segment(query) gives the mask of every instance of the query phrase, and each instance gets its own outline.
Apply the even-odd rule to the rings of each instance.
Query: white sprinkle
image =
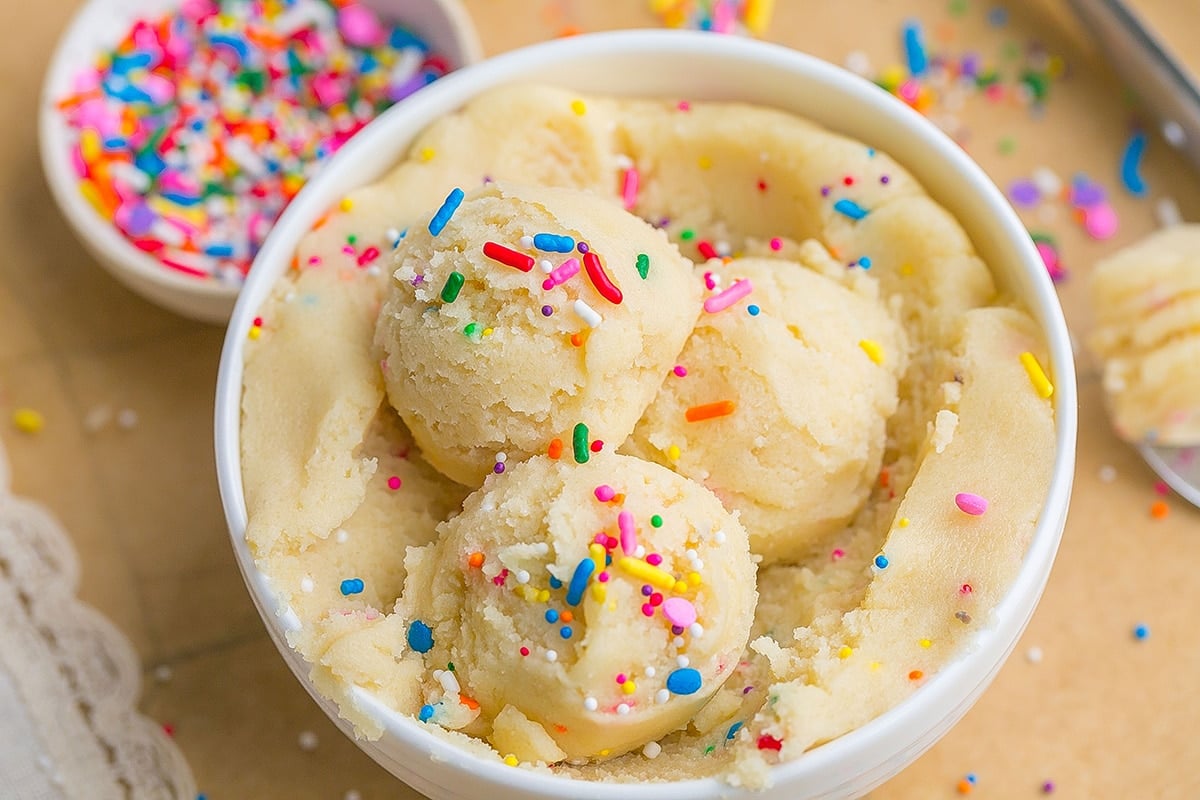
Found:
[[[356,790],[349,790],[344,794],[343,800],[362,800],[362,794]]]
[[[624,716],[629,714],[631,709],[629,705],[625,703],[622,703],[617,706],[616,710],[618,715]]]
[[[587,697],[584,701],[584,708],[589,711],[596,711],[598,708],[598,701],[593,697]]]
[[[1028,649],[1025,655],[1028,662],[1034,664],[1040,663],[1043,658],[1043,652],[1041,648],[1036,646]]]
[[[690,560],[695,560],[698,556],[698,552],[694,549],[689,548],[685,552],[685,557]]]
[[[856,50],[847,54],[843,63],[844,67],[857,75],[865,77],[869,75],[871,71],[871,62],[869,56],[864,52],[860,50]]]
[[[548,260],[544,259],[539,262],[539,266],[543,273],[548,274],[552,272],[554,268],[553,263]]]
[[[598,327],[602,321],[602,317],[583,300],[577,299],[572,306],[573,310],[589,327],[594,328]]]
[[[436,677],[445,692],[451,695],[458,695],[460,692],[460,686],[454,672],[448,670],[444,670]]]
[[[685,643],[681,636],[676,636],[672,641],[673,646],[678,649],[683,647]]]
[[[372,264],[366,268],[367,274],[373,277],[378,277],[382,272],[378,265]]]
[[[300,587],[303,592],[310,593],[314,590],[314,583],[311,577],[305,575],[300,582]]]
[[[729,257],[732,253],[732,246],[727,242],[723,241],[714,242],[714,249],[720,257]]]
[[[1109,465],[1103,465],[1099,471],[1099,477],[1102,482],[1107,483],[1113,482],[1117,476],[1117,472],[1115,468]]]
[[[335,541],[340,544],[344,544],[349,539],[349,533],[345,529],[339,528],[335,534]]]
[[[531,577],[529,572],[523,569],[516,571],[515,578],[518,584],[527,584]]]
[[[651,678],[655,677],[656,673],[656,669],[652,666],[647,666],[644,670],[644,674],[646,678]]]
[[[558,655],[555,650],[547,650],[545,654],[546,660],[553,663],[557,661]]]
[[[165,664],[156,667],[153,674],[156,681],[160,683],[165,683],[171,680],[173,676],[173,671],[171,667]]]
[[[634,556],[636,558],[645,558],[646,552],[644,545],[639,544],[635,549]]]
[[[401,239],[401,235],[399,230],[395,228],[388,228],[385,232],[385,237],[389,243],[390,242],[393,249],[397,247]]]
[[[688,629],[691,636],[698,639],[703,637],[705,632],[703,626],[699,623],[693,623]]]
[[[631,157],[626,154],[619,153],[615,155],[614,160],[615,165],[620,169],[626,170],[632,168],[635,163]]]
[[[663,688],[657,691],[654,699],[657,704],[665,704],[670,698],[670,690]]]
[[[652,741],[645,745],[642,752],[645,757],[649,759],[655,759],[662,753],[662,747],[656,742]]]
[[[138,421],[138,417],[137,412],[132,409],[127,408],[119,411],[116,416],[117,425],[121,428],[126,430],[131,429],[137,425]]]
[[[697,558],[690,560],[689,564],[692,570],[698,572],[704,569],[704,560]]]
[[[505,463],[507,460],[507,454],[502,451],[496,453],[495,458],[496,463]]]
[[[714,533],[714,540],[719,544],[723,544],[726,540],[726,535],[723,530],[719,530]]]
[[[549,551],[549,544],[545,542],[540,542],[535,545],[535,552],[540,555],[546,555]]]
[[[533,247],[534,243],[533,236],[525,235],[519,238],[519,243],[522,248],[529,249]]]
[[[1183,147],[1186,143],[1187,138],[1186,133],[1182,126],[1177,121],[1169,120],[1162,124],[1162,135],[1171,146],[1178,149]]]
[[[677,666],[681,668],[687,668],[690,664],[690,660],[688,656],[684,655],[680,655],[676,657],[676,662]]]
[[[1158,224],[1162,227],[1172,227],[1178,225],[1182,220],[1182,215],[1177,203],[1173,197],[1168,196],[1159,199],[1155,206],[1155,213]]]
[[[298,744],[301,750],[307,752],[312,752],[317,748],[319,741],[316,732],[306,730],[301,732],[298,737]]]
[[[97,406],[89,411],[84,418],[83,424],[86,431],[90,433],[95,433],[107,425],[112,417],[112,411],[110,407],[106,406]]]
[[[1063,186],[1061,178],[1050,168],[1046,166],[1039,166],[1033,170],[1032,177],[1032,181],[1039,191],[1043,196],[1054,197],[1058,195]]]

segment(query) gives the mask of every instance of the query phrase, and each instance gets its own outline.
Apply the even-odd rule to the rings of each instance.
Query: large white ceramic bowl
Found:
[[[435,800],[473,800],[481,797],[588,800],[698,800],[743,797],[765,800],[828,800],[861,796],[894,775],[947,732],[985,690],[1016,643],[1042,594],[1064,527],[1073,472],[1076,431],[1076,384],[1068,335],[1055,292],[1028,235],[1004,197],[974,162],[923,117],[871,84],[833,65],[785,48],[732,37],[673,31],[635,31],[580,36],[515,51],[454,74],[384,115],[354,138],[288,208],[263,248],[234,311],[222,357],[216,401],[216,457],[222,496],[234,547],[250,591],[284,659],[316,700],[343,729],[333,704],[316,693],[307,678],[308,665],[285,644],[285,631],[298,622],[288,608],[280,608],[265,576],[256,570],[243,536],[246,523],[238,446],[245,334],[272,285],[285,271],[297,243],[322,213],[348,191],[381,177],[401,156],[419,130],[493,86],[520,81],[549,82],[583,92],[746,101],[791,111],[890,153],[921,180],[933,196],[957,216],[1003,286],[1021,300],[1042,327],[1049,344],[1057,428],[1057,448],[1052,483],[1021,572],[993,616],[962,654],[902,703],[862,727],[773,770],[773,786],[761,792],[740,791],[712,778],[659,784],[597,784],[518,769],[479,759],[428,733],[420,722],[389,710],[364,691],[357,697],[363,709],[380,721],[385,733],[377,742],[359,742],[365,751],[392,773]]]
[[[82,196],[69,158],[73,134],[55,104],[69,94],[72,81],[79,71],[94,64],[99,53],[114,46],[136,20],[157,17],[180,5],[181,0],[89,0],[78,11],[58,42],[43,83],[39,117],[39,148],[44,173],[59,208],[81,242],[98,263],[129,288],[154,303],[191,319],[223,324],[230,318],[240,287],[215,279],[191,277],[162,266],[157,259],[134,246],[109,220],[102,217]],[[442,54],[453,68],[475,63],[482,55],[475,28],[457,0],[364,0],[390,22],[402,24],[420,34],[434,52]]]

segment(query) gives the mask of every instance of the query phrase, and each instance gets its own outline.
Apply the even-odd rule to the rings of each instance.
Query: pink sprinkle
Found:
[[[655,612],[655,607],[648,603],[644,603],[641,608],[643,614],[648,617],[652,617]]]
[[[368,7],[356,3],[342,7],[338,13],[338,27],[346,41],[353,45],[361,47],[376,47],[384,43],[386,34],[376,14]]]
[[[1165,482],[1161,481],[1157,481],[1154,486],[1154,489],[1157,494],[1161,496],[1166,496],[1169,494],[1170,490],[1168,486]]]
[[[733,29],[735,20],[734,13],[734,3],[717,2],[712,9],[711,30],[717,33],[730,33]]]
[[[960,588],[960,594],[964,595],[968,595],[973,592],[973,588],[969,583],[964,583]]]
[[[401,488],[402,482],[401,478],[397,476],[390,476],[387,482],[389,489],[393,490],[397,490]]]
[[[845,552],[842,548],[837,548],[832,551],[831,556],[833,560],[839,560],[845,556]]]
[[[661,564],[663,560],[662,556],[656,553],[652,553],[645,558],[646,562],[653,566],[657,566]]]
[[[739,279],[731,286],[719,293],[706,299],[704,303],[704,310],[709,313],[716,313],[726,309],[752,292],[753,287],[749,279]]]
[[[682,365],[675,365],[673,369],[673,374],[678,377],[685,377],[688,373],[687,369]]]
[[[965,513],[974,516],[979,516],[985,513],[988,508],[988,501],[984,498],[976,494],[963,492],[955,495],[955,502],[959,509]]]
[[[706,271],[703,276],[706,289],[711,290],[715,289],[717,284],[714,276],[711,271]]]
[[[610,578],[610,574],[606,571],[602,571],[597,575],[597,580],[602,583],[607,583]]]
[[[619,673],[616,677],[616,683],[620,685],[620,684],[624,684],[627,680],[627,676],[623,673]]]
[[[320,104],[325,108],[329,108],[343,101],[346,96],[345,90],[332,73],[324,73],[313,78],[311,84],[314,95]]]
[[[607,502],[613,499],[615,495],[615,491],[610,485],[600,485],[595,488],[594,494],[597,499],[602,502]],[[603,536],[605,534],[599,534],[598,537]]]
[[[694,605],[687,599],[680,597],[672,597],[665,600],[662,605],[663,612],[667,619],[674,625],[685,628],[690,626],[696,621],[697,615]]]
[[[1086,209],[1084,226],[1088,234],[1095,239],[1104,240],[1112,237],[1118,230],[1118,220],[1115,210],[1106,203]]]
[[[621,511],[618,516],[618,525],[620,533],[620,542],[623,552],[627,555],[632,555],[635,551],[637,547],[637,541],[634,518],[633,514],[628,511]]]
[[[547,291],[565,282],[575,275],[580,271],[580,262],[575,258],[569,258],[550,272],[542,284],[543,289]]]
[[[677,110],[686,112],[691,110],[690,101],[682,100],[677,103]]]
[[[637,202],[640,176],[638,170],[634,167],[630,167],[624,171],[622,193],[623,205],[626,210],[632,210],[635,206]]]
[[[600,532],[595,535],[594,540],[593,538],[594,543],[599,544],[603,546],[607,546],[607,542],[609,537],[604,532]]]
[[[770,249],[773,251],[781,251],[783,244],[782,240],[778,237],[773,237],[769,242]]]
[[[358,256],[357,262],[359,266],[365,266],[376,260],[380,256],[380,251],[375,247],[373,246],[366,249],[363,253]]]

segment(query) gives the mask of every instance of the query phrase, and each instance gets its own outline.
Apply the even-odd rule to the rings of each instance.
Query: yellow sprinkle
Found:
[[[606,749],[599,750],[598,755],[602,757],[608,756],[611,752],[611,750],[606,748]]]
[[[926,649],[930,648],[932,644],[931,640],[927,638],[924,638],[918,641],[921,647]]]
[[[580,99],[576,99],[571,102],[570,106],[571,110],[577,115],[582,116],[587,112],[586,104]]]
[[[676,583],[674,577],[664,570],[632,557],[622,556],[617,562],[619,567],[631,575],[661,589],[672,589]]]
[[[1053,387],[1036,357],[1031,352],[1025,352],[1020,355],[1020,361],[1024,366],[1037,393],[1043,398],[1050,398],[1053,393]]]
[[[592,584],[591,589],[593,597],[598,603],[603,603],[606,599],[607,592],[606,591],[606,586],[602,583],[596,582]]]
[[[656,14],[661,14],[671,10],[681,5],[681,0],[650,0],[651,11]]]
[[[483,333],[482,335],[486,337],[492,335],[494,331],[494,329],[490,327],[483,329]]]
[[[877,342],[868,339],[860,340],[859,345],[862,349],[874,363],[878,365],[883,363],[884,355],[882,348]]]
[[[676,593],[685,593],[688,589],[688,583],[684,580],[676,581],[673,588]]]
[[[613,601],[609,603],[607,607],[609,611],[616,611],[617,607],[617,605],[615,601]]]
[[[774,5],[774,0],[746,0],[743,12],[744,23],[751,34],[757,37],[763,36],[772,16]]]
[[[249,339],[254,340],[260,339],[261,332],[261,328],[258,326],[252,326],[249,331],[248,334]]]
[[[687,14],[682,8],[676,7],[664,13],[662,18],[664,26],[670,28],[679,28],[684,26],[687,22]]]
[[[907,70],[901,66],[893,64],[884,69],[880,77],[879,81],[884,88],[889,91],[894,91],[907,77]]]
[[[666,455],[671,462],[677,462],[680,457],[680,448],[676,445],[672,445],[668,447]]]
[[[506,765],[514,767],[518,766],[519,761],[515,755],[510,754],[505,756],[504,761]]]
[[[606,563],[606,550],[603,545],[594,542],[589,545],[589,554],[594,564],[594,570],[597,574],[605,569]]]
[[[914,269],[911,263],[905,263],[900,267],[899,271],[901,275],[906,277],[910,276],[914,273]]]
[[[422,161],[427,162],[432,160],[436,156],[436,152],[433,148],[427,147],[420,150],[420,157]]]
[[[13,423],[17,429],[24,433],[35,434],[39,432],[44,428],[45,422],[43,415],[39,412],[33,409],[27,408],[18,408],[13,413],[12,417]]]
[[[634,694],[637,689],[635,682],[632,680],[627,680],[622,686],[622,691],[626,694]]]
[[[528,599],[526,591],[528,586],[518,584],[513,590],[515,594],[519,597],[523,599]]]
[[[898,527],[905,528],[909,526],[910,522],[909,518],[905,517],[901,517],[898,521]]]
[[[1052,55],[1047,59],[1046,68],[1047,74],[1053,78],[1061,77],[1065,72],[1066,66],[1065,61],[1060,55]]]
[[[687,579],[688,583],[692,586],[698,586],[702,583],[702,579],[701,575],[697,572],[692,572],[688,574]]]
[[[345,197],[339,202],[339,208],[344,212],[348,212],[353,208],[354,204],[351,198]]]
[[[869,664],[871,671],[878,671],[882,666],[881,662],[874,661]]]
[[[712,164],[712,159],[708,156],[700,156],[698,160],[698,164],[700,168],[706,170],[711,168]]]
[[[854,653],[853,648],[847,646],[843,646],[839,649],[838,654],[839,658],[843,660],[847,659]]]
[[[548,589],[544,589],[537,592],[537,601],[544,603],[549,601],[550,597],[550,593]]]

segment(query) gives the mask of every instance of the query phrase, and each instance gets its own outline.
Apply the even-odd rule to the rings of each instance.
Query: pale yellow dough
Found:
[[[1091,299],[1097,325],[1088,342],[1103,362],[1103,382],[1114,427],[1119,435],[1128,441],[1180,447],[1200,444],[1200,225],[1183,225],[1161,230],[1099,262],[1090,277]]]
[[[561,753],[548,759],[543,748],[526,747],[514,754],[526,761],[583,760],[618,756],[686,725],[733,672],[746,645],[756,600],[754,573],[745,531],[710,492],[662,467],[631,457],[602,452],[583,464],[539,456],[492,477],[466,501],[463,512],[441,527],[437,544],[410,552],[403,612],[432,629],[433,647],[425,656],[428,666],[453,664],[460,691],[480,705],[479,733],[512,744],[508,719],[490,723],[510,707],[542,728]],[[426,698],[437,709],[431,721],[461,706],[457,691]],[[694,674],[699,684],[672,693],[672,674],[682,679]],[[650,598],[642,590],[652,580],[634,569],[666,578],[666,586],[654,582]],[[620,515],[626,514],[634,539],[621,540]],[[597,487],[609,487],[621,497],[603,501],[596,496]],[[685,625],[674,633],[666,609]],[[595,541],[596,534],[611,536],[608,546]],[[575,573],[584,576],[572,594]]]
[[[678,360],[686,375],[670,375],[625,447],[630,452],[675,468],[679,473],[703,483],[739,514],[750,535],[752,550],[767,562],[796,562],[815,553],[829,535],[844,527],[864,504],[879,473],[886,439],[886,422],[897,406],[897,379],[908,361],[905,334],[878,299],[876,283],[861,272],[854,276],[855,290],[796,262],[751,258],[731,261],[717,272],[724,282],[711,296],[739,281],[749,281],[753,291],[730,308],[702,315]],[[707,420],[688,422],[687,409],[718,401],[732,401],[735,413]]]
[[[386,358],[384,375],[390,399],[434,467],[463,484],[476,487],[493,468],[498,452],[517,460],[545,450],[552,437],[569,438],[576,423],[587,424],[593,438],[616,445],[629,435],[685,341],[700,310],[699,285],[692,280],[690,264],[664,234],[607,199],[578,191],[492,183],[469,194],[437,237],[427,227],[413,228],[396,250],[394,280],[379,317],[376,342]],[[579,264],[580,252],[542,252],[519,241],[544,232],[585,243],[621,294],[619,305],[602,296]],[[548,290],[542,288],[548,275],[536,264],[528,273],[489,258],[482,249],[491,241],[556,268],[574,258],[577,275]],[[454,271],[466,281],[453,302],[442,301],[441,292]],[[648,266],[644,279],[635,265],[644,256]],[[592,321],[576,311],[576,303],[584,303]],[[569,341],[574,334],[585,337],[577,347]]]
[[[290,641],[312,664],[312,681],[367,738],[383,731],[354,701],[361,690],[404,715],[435,708],[427,729],[475,754],[590,780],[657,781],[716,775],[736,785],[768,785],[772,766],[858,727],[910,695],[965,650],[1016,576],[1043,503],[1054,456],[1053,405],[1033,388],[1018,357],[1028,350],[1053,374],[1035,322],[997,298],[991,275],[958,222],[889,156],[779,111],[734,104],[595,98],[545,86],[497,88],[429,127],[387,177],[348,196],[300,246],[295,264],[260,312],[264,325],[247,347],[242,437],[249,542],[262,571],[300,625]],[[406,228],[414,246],[448,190],[497,183],[585,190],[598,218],[614,219],[607,254],[628,245],[615,239],[658,235],[618,217],[628,168],[640,177],[631,212],[665,231],[686,257],[702,263],[702,244],[723,256],[772,259],[749,297],[712,320],[738,353],[755,331],[795,324],[813,345],[805,350],[794,336],[762,345],[808,367],[800,385],[829,396],[813,399],[782,379],[739,400],[741,412],[783,443],[810,429],[849,432],[798,454],[760,449],[761,465],[720,463],[733,448],[762,447],[744,431],[703,422],[680,446],[680,473],[733,476],[754,504],[715,487],[758,543],[784,512],[755,516],[776,489],[754,469],[837,454],[785,499],[823,521],[792,562],[764,566],[704,611],[728,622],[730,635],[700,640],[737,646],[757,590],[750,641],[704,707],[654,719],[630,712],[630,736],[577,722],[587,714],[574,670],[593,662],[611,670],[603,647],[579,659],[567,644],[558,663],[536,658],[558,634],[542,617],[559,595],[524,600],[484,579],[519,538],[554,540],[556,570],[582,558],[575,525],[609,529],[615,509],[589,495],[604,464],[626,464],[603,483],[653,478],[626,493],[643,538],[651,504],[669,499],[693,521],[722,514],[702,486],[611,452],[638,445],[610,437],[584,467],[572,463],[570,414],[546,423],[553,409],[514,406],[528,440],[459,437],[456,447],[429,449],[430,462],[472,483],[464,488],[430,468],[390,409],[374,338],[380,307],[393,290],[392,245]],[[692,361],[683,380],[670,372],[697,316],[700,281],[688,277],[676,290],[660,290],[625,323],[634,337],[656,317],[690,316],[677,342],[644,360],[626,354],[625,371],[605,380],[595,403],[625,407],[630,430],[641,413],[621,393],[635,386],[648,405],[665,379],[669,392],[715,379]],[[558,329],[561,351],[537,351],[534,385],[556,381],[542,373],[568,362],[574,386],[597,338],[616,319],[593,297],[604,321],[581,351]],[[429,427],[455,425],[445,406],[474,417],[457,377],[423,413]],[[728,537],[735,553],[701,557],[713,585],[749,570],[741,537]],[[551,318],[541,318],[539,288],[522,302],[522,333],[547,321],[587,327],[558,303]],[[510,650],[496,654],[515,678],[480,668],[516,626],[530,639],[528,660]],[[488,377],[489,360],[454,366],[501,407],[507,388]],[[843,307],[878,343],[882,364],[872,362],[845,318],[804,324]],[[435,650],[421,655],[407,644],[411,623],[426,613],[435,626]],[[953,504],[958,491],[976,492],[991,501],[987,515],[969,518]],[[501,449],[506,469],[458,510]],[[720,368],[721,376],[771,374],[767,361],[751,367],[739,359]],[[626,255],[613,278],[627,294],[641,282]],[[652,637],[645,648],[623,648],[650,663],[671,653]],[[713,260],[698,265],[728,286],[738,267]],[[783,304],[796,270],[815,295]],[[625,626],[599,623],[586,616],[587,636],[611,635]],[[476,547],[486,556],[478,574],[463,568],[463,554]],[[556,436],[567,444],[557,463],[537,454]],[[343,597],[339,582],[360,575],[365,591]],[[857,221],[834,209],[845,198],[867,212]],[[492,303],[472,284],[455,303]],[[416,368],[408,354],[388,366],[391,377]],[[463,674],[439,672],[456,647]],[[784,419],[802,401],[816,419]],[[1154,268],[1184,282],[1181,262]],[[1162,338],[1194,338],[1181,322]],[[384,254],[370,264],[357,263],[369,246]],[[565,225],[591,241],[591,225]],[[752,301],[764,310],[752,321],[745,310]],[[610,677],[606,705],[620,687]],[[678,552],[676,539],[655,545]]]

